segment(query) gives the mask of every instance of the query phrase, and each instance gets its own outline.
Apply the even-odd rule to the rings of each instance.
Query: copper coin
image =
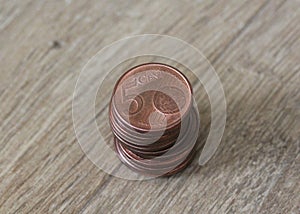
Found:
[[[114,89],[110,105],[110,114],[109,116],[111,128],[115,138],[114,142],[116,151],[121,161],[133,170],[148,175],[171,175],[176,173],[185,168],[191,161],[196,147],[195,144],[197,138],[195,130],[199,129],[200,122],[199,117],[193,104],[192,93],[192,89],[188,80],[180,71],[168,65],[156,63],[150,63],[137,66],[126,72],[118,81]]]
[[[197,136],[193,135],[194,130],[200,129],[199,128],[198,124],[199,126],[198,120],[199,120],[196,114],[195,114],[193,110],[190,115],[189,121],[190,123],[186,125],[186,127],[181,133],[177,135],[178,137],[174,139],[170,139],[168,140],[173,140],[172,149],[172,153],[166,155],[171,156],[171,155],[175,156],[179,153],[183,152],[187,149],[189,149],[189,145],[190,141],[194,142],[195,141]],[[124,144],[124,147],[141,156],[142,157],[155,157],[166,153],[170,150],[170,146],[162,147],[163,146],[157,147],[153,146],[150,148],[137,147],[132,146],[122,139],[117,136],[118,140]]]
[[[112,99],[112,108],[122,121],[129,126],[134,127],[135,130],[143,132],[164,130],[180,123],[181,119],[185,117],[190,108],[192,101],[192,90],[190,85],[186,78],[177,70],[170,66],[156,63],[151,63],[138,66],[131,69],[120,78],[116,85]]]
[[[134,147],[141,148],[145,148],[150,146],[151,144],[151,148],[155,149],[157,144],[161,145],[159,147],[163,146],[167,146],[168,143],[172,143],[171,141],[177,139],[179,134],[180,128],[182,132],[186,132],[188,127],[188,120],[184,121],[184,123],[182,123],[181,127],[177,128],[173,129],[169,132],[164,132],[162,136],[154,143],[153,142],[154,137],[156,137],[156,135],[151,135],[151,133],[144,133],[144,135],[138,136],[140,134],[136,132],[134,136],[128,129],[127,129],[123,127],[121,123],[118,122],[112,115],[111,120],[111,126],[115,133],[117,135],[124,139],[126,141],[128,141],[128,145]],[[145,145],[141,145],[141,142],[144,142]]]
[[[133,144],[135,143],[133,142],[153,142],[153,138],[156,137],[160,137],[159,140],[162,141],[167,140],[174,135],[175,138],[178,137],[178,133],[175,131],[179,131],[181,127],[185,125],[187,122],[186,120],[181,123],[180,122],[180,126],[173,127],[172,130],[168,130],[157,133],[150,132],[144,133],[140,133],[136,131],[133,127],[128,127],[125,125],[120,121],[118,121],[118,117],[113,113],[110,117],[112,129],[113,128],[117,134],[124,135],[125,138]],[[140,146],[144,146],[139,144],[141,143],[136,143]],[[168,136],[168,139],[166,139],[166,136]]]
[[[120,160],[127,166],[133,170],[137,172],[141,173],[145,175],[156,176],[169,176],[177,173],[187,167],[190,162],[191,162],[193,157],[195,153],[195,146],[191,151],[188,155],[187,155],[185,159],[175,159],[175,162],[174,162],[168,166],[165,166],[165,168],[158,168],[157,165],[149,165],[148,167],[142,166],[140,160],[142,159],[135,157],[137,156],[129,156],[129,157],[124,154],[124,150],[119,146],[121,145],[116,139],[115,144],[116,150],[118,155],[119,155]]]

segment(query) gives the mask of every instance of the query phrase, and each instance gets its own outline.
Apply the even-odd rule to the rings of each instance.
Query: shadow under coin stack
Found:
[[[185,76],[176,69],[167,65],[156,63],[150,63],[137,66],[126,72],[118,81],[114,89],[110,105],[110,122],[111,128],[115,137],[114,142],[118,156],[122,162],[134,171],[150,176],[168,176],[177,173],[186,167],[191,161],[195,151],[200,122],[198,113],[193,102],[192,91],[190,84]]]

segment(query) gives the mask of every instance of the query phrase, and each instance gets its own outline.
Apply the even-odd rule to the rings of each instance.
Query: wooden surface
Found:
[[[32,0],[12,1],[0,0],[0,204],[0,213],[300,213],[300,38],[300,4],[299,0],[189,1],[45,1]],[[220,77],[225,91],[227,104],[227,124],[221,144],[213,158],[203,167],[197,166],[197,159],[184,171],[176,176],[143,181],[129,181],[111,176],[96,167],[85,155],[77,142],[73,128],[72,115],[72,96],[79,73],[88,60],[102,48],[114,41],[132,35],[144,33],[168,34],[184,40],[201,50],[212,63]],[[203,125],[201,131],[206,134],[209,130],[209,104],[205,105],[200,111]],[[197,100],[204,95],[196,93]]]

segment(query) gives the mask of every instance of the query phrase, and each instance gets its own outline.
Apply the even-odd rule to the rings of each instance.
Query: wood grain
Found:
[[[41,1],[35,0],[10,1],[0,0],[0,7],[0,203],[0,213],[300,213],[300,40],[300,4],[299,0],[187,1]],[[128,36],[144,33],[168,34],[184,40],[201,50],[212,63],[220,77],[225,91],[227,104],[227,123],[222,142],[215,156],[203,167],[197,166],[197,159],[183,172],[175,176],[144,181],[129,181],[111,176],[98,169],[85,155],[80,148],[73,129],[72,114],[72,97],[76,81],[82,68],[100,49],[114,41]],[[197,100],[203,100],[200,111],[202,124],[200,141],[204,141],[209,129],[210,108],[204,90],[197,90],[195,96]]]

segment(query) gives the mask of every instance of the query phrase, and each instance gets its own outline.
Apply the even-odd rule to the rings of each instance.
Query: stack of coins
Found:
[[[175,174],[183,169],[190,163],[195,152],[196,143],[200,124],[199,116],[194,104],[192,94],[192,89],[186,77],[176,69],[168,65],[156,63],[150,63],[137,66],[126,72],[118,81],[114,89],[110,105],[110,123],[112,131],[115,137],[114,142],[116,151],[121,161],[134,171],[147,175],[154,176],[163,176]]]

